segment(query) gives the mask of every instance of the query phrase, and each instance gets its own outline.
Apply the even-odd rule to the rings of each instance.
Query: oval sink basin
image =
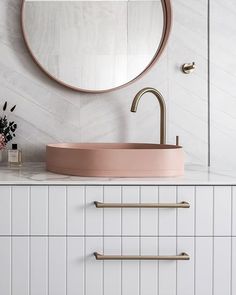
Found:
[[[95,177],[167,177],[184,175],[184,158],[182,146],[170,145],[135,143],[59,143],[57,144],[49,144],[46,148],[46,164],[47,170],[55,173],[78,176]]]

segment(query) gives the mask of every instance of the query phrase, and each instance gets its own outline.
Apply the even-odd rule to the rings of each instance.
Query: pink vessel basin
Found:
[[[47,170],[55,173],[78,176],[95,177],[167,177],[184,175],[184,155],[182,146],[170,145],[135,143],[59,143],[57,144],[49,144],[46,148],[46,164]]]

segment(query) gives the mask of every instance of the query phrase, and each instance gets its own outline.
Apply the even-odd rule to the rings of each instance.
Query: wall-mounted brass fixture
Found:
[[[193,63],[186,63],[182,65],[182,69],[183,73],[188,74],[192,73],[195,69],[196,67],[195,62],[191,62]]]
[[[134,98],[133,103],[132,101],[131,112],[132,112],[136,113],[140,99],[145,93],[152,93],[156,97],[159,102],[160,108],[160,144],[165,144],[166,142],[166,105],[164,99],[164,98],[160,92],[156,89],[150,87],[146,87],[139,91]]]

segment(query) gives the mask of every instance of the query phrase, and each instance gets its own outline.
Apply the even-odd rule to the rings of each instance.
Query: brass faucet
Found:
[[[165,144],[166,142],[166,107],[165,103],[164,98],[161,93],[157,90],[153,88],[148,87],[139,91],[134,98],[131,108],[131,112],[136,112],[137,110],[138,104],[140,100],[141,97],[146,93],[150,92],[155,95],[155,96],[158,100],[160,105],[160,144]]]

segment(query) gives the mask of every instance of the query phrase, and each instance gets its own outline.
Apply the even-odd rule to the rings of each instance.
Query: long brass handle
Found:
[[[96,252],[94,254],[96,260],[169,260],[190,260],[190,256],[186,253],[184,253],[184,252],[178,255],[167,255],[159,256],[135,255],[103,255]]]
[[[94,203],[97,208],[190,208],[190,204],[188,202],[172,203],[104,203],[96,201]]]

